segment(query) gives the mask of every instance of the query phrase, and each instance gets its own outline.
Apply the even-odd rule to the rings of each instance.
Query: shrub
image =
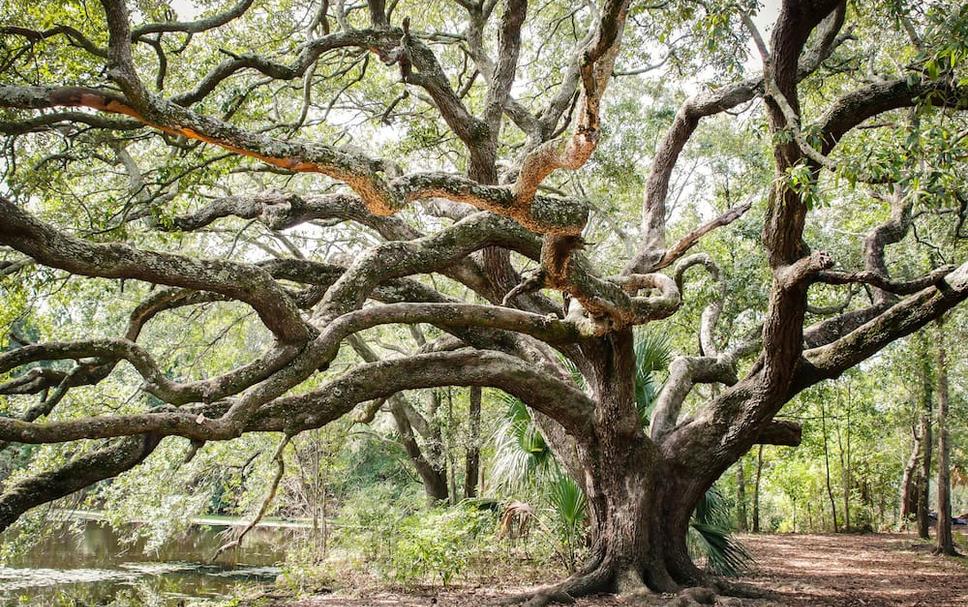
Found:
[[[397,581],[406,584],[429,580],[435,583],[438,578],[445,587],[464,571],[472,554],[478,549],[478,538],[494,533],[494,517],[492,513],[468,505],[461,505],[455,507],[426,511],[408,517],[402,522],[391,560],[392,577]]]

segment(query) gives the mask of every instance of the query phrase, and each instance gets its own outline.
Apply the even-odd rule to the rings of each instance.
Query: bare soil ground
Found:
[[[754,607],[968,607],[968,561],[963,558],[940,558],[931,555],[931,547],[909,535],[750,535],[743,538],[757,560],[757,570],[741,580],[767,593],[769,598],[752,599],[718,598],[716,605]],[[367,589],[356,593],[342,592],[276,604],[297,607],[487,607],[530,588],[483,579],[478,583],[445,589],[429,588],[400,592],[383,589]],[[613,595],[578,599],[577,607],[615,607],[632,605],[631,601]],[[656,604],[667,603],[671,597],[656,597]]]
[[[758,570],[748,582],[774,593],[774,601],[779,604],[800,607],[877,607],[894,606],[917,607],[968,607],[968,567],[964,558],[944,558],[931,556],[931,546],[909,535],[879,535],[791,535],[749,536],[744,538],[757,560]]]

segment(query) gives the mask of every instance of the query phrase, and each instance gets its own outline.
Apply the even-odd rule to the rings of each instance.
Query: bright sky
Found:
[[[754,18],[756,25],[765,35],[769,28],[774,22],[779,11],[780,0],[764,0],[763,7]],[[176,12],[179,18],[183,20],[192,19],[198,15],[202,9],[196,5],[195,0],[172,0],[171,5]]]
[[[195,0],[172,0],[171,4],[173,9],[176,11],[179,19],[184,20],[192,19],[201,12],[200,8],[196,6]]]

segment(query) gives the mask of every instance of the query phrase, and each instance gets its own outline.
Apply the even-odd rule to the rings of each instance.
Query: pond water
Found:
[[[271,582],[279,573],[278,564],[284,560],[284,546],[293,531],[259,526],[247,535],[241,548],[228,551],[213,565],[207,561],[226,540],[224,526],[195,526],[182,538],[168,542],[158,551],[145,551],[143,542],[126,545],[111,527],[95,519],[65,525],[33,546],[25,553],[0,564],[0,607],[11,607],[20,605],[70,607],[104,606],[121,607],[173,607],[229,597],[239,586]]]

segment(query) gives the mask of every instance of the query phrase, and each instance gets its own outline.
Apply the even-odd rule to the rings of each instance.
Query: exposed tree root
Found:
[[[500,605],[521,605],[525,607],[545,607],[549,605],[559,605],[572,604],[580,597],[601,593],[616,592],[630,605],[638,607],[701,607],[707,605],[739,603],[740,598],[764,599],[772,596],[769,592],[747,584],[727,581],[720,578],[707,578],[706,585],[683,588],[675,592],[662,592],[650,588],[636,572],[630,572],[623,575],[609,574],[600,568],[586,574],[578,574],[558,584],[541,588],[531,592],[514,596],[504,600]]]
[[[534,591],[517,595],[510,597],[500,604],[505,605],[523,605],[523,607],[543,607],[554,604],[571,604],[575,602],[574,598],[607,591],[614,577],[612,572],[601,566],[599,566],[587,572],[580,572],[557,584],[541,588]]]
[[[503,601],[501,605],[521,605],[525,607],[544,607],[557,604],[573,604],[577,598],[594,594],[615,592],[630,604],[640,607],[696,607],[715,604],[719,594],[732,594],[735,589],[737,596],[760,598],[765,594],[753,588],[738,584],[732,585],[717,579],[710,581],[708,585],[691,587],[664,592],[650,587],[639,572],[630,569],[617,574],[611,568],[600,565],[586,573],[579,573],[558,584],[541,588],[531,592],[513,596]]]
[[[721,578],[716,578],[709,585],[721,595],[731,597],[753,599],[760,599],[771,598],[775,595],[768,591],[746,583],[731,581]]]
[[[643,584],[640,588],[621,595],[629,604],[639,607],[695,607],[705,605],[712,605],[716,603],[718,595],[712,588],[701,586],[686,588],[676,593],[656,593]]]

